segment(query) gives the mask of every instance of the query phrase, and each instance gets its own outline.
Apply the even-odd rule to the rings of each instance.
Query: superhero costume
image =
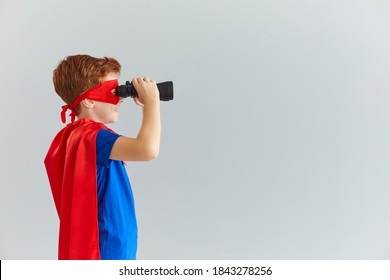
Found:
[[[86,119],[79,120],[79,121],[69,124],[57,134],[52,143],[45,159],[45,164],[53,196],[60,222],[58,256],[59,259],[100,259],[97,213],[96,166],[96,136],[98,132],[105,125]]]
[[[88,98],[99,101],[115,104],[119,103],[119,98],[111,92],[118,84],[117,80],[111,80],[100,84],[92,89],[81,95],[70,105],[64,105],[61,114],[61,118],[64,123],[66,110],[71,109],[72,123],[69,124],[57,134],[52,143],[45,159],[45,164],[55,204],[60,220],[59,242],[58,259],[100,259],[99,240],[98,208],[97,195],[96,156],[96,138],[99,131],[103,130],[109,130],[104,124],[85,119],[74,121],[76,115],[75,108],[81,100]]]

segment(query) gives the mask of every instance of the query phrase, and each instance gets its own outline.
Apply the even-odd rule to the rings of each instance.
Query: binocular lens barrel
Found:
[[[165,82],[157,83],[157,86],[159,90],[160,98],[161,101],[168,101],[173,100],[173,83],[172,81],[169,81]],[[125,85],[120,85],[116,88],[115,95],[116,95],[123,98],[132,97],[130,98],[138,97],[138,95],[133,85],[128,81],[127,80]]]

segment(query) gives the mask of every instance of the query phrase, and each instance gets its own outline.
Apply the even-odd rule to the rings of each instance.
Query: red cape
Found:
[[[96,172],[96,138],[98,131],[103,128],[107,129],[103,124],[95,122],[91,120],[82,119],[70,124],[69,124],[56,135],[49,149],[45,159],[45,164],[56,208],[60,219],[59,242],[58,259],[75,259],[79,260],[94,259],[100,259],[98,221],[97,185]]]

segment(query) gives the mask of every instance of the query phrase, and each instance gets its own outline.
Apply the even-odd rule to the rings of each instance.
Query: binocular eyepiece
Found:
[[[162,101],[168,101],[173,100],[173,82],[171,81],[166,81],[168,82],[157,83],[158,91],[159,89],[160,99]],[[123,98],[132,97],[130,98],[138,97],[138,95],[134,87],[131,82],[127,81],[126,81],[125,85],[120,85],[116,88],[115,92],[115,96],[116,95]]]

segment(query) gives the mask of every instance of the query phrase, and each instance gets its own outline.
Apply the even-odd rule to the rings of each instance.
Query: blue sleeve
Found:
[[[110,162],[110,161],[109,157],[113,146],[115,142],[120,135],[119,135],[108,130],[103,129],[98,132],[96,139],[96,145],[97,163],[106,167],[108,167]]]

